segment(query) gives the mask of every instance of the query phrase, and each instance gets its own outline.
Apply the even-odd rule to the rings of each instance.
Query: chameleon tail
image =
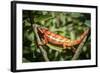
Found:
[[[74,45],[77,45],[81,43],[81,42],[88,33],[89,33],[90,29],[89,27],[80,37],[79,39],[72,41],[73,46]]]

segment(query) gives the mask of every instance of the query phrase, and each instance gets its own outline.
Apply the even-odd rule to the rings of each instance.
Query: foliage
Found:
[[[88,26],[89,28],[91,23],[90,19],[91,17],[89,13],[85,13],[69,12],[58,12],[42,11],[35,11],[23,10],[23,62],[40,62],[45,61],[43,56],[37,44],[36,37],[34,36],[36,36],[33,30],[32,25],[35,24],[40,25],[46,27],[51,31],[55,33],[66,37],[72,39],[70,40],[74,40],[80,37],[81,34],[85,31]],[[74,54],[71,49],[69,50],[70,49],[63,50],[63,47],[56,46],[48,43],[49,44],[41,46],[43,47],[43,48],[47,53],[48,59],[51,61],[60,61],[71,60]],[[90,48],[91,44],[90,42],[91,40],[90,35],[86,41],[85,45],[84,45],[81,53],[78,59],[80,60],[89,59],[91,58],[91,51],[90,53],[91,46]],[[77,50],[78,45],[74,46]]]

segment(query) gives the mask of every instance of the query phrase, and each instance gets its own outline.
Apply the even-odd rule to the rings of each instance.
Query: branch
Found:
[[[82,53],[82,48],[84,45],[87,39],[88,35],[86,35],[83,40],[78,47],[72,59],[73,60],[75,60],[79,58],[81,51]],[[88,32],[89,34],[89,31]]]
[[[43,48],[41,45],[39,45],[40,51],[41,51],[43,56],[45,60],[45,61],[49,61],[48,56],[47,58],[47,53]],[[36,35],[37,40],[38,44],[41,44],[42,44],[42,43],[37,32],[37,27],[34,23],[33,25],[33,29]]]

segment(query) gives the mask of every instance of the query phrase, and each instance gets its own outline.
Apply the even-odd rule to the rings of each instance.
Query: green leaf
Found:
[[[24,35],[28,40],[33,41],[34,41],[35,37],[34,38],[34,33],[33,32],[29,33],[28,32],[27,30],[24,34]]]
[[[54,18],[49,15],[40,15],[42,16],[38,16],[35,18],[34,19],[35,22],[41,22],[39,23],[43,22],[42,23],[49,20],[50,19]]]
[[[26,20],[24,20],[25,26],[31,26],[31,24]]]
[[[76,18],[81,16],[81,14],[80,13],[76,13],[72,12],[71,15],[71,16]]]
[[[47,45],[50,49],[55,50],[59,52],[62,52],[63,48],[58,47],[50,44],[47,44]]]
[[[91,21],[90,20],[86,20],[85,22],[85,26],[86,25],[90,27]]]

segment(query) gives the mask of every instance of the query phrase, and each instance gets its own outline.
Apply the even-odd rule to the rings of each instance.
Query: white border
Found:
[[[34,69],[45,68],[60,67],[66,67],[79,66],[92,65],[96,65],[95,59],[96,55],[96,48],[94,47],[96,47],[95,43],[96,43],[95,37],[96,38],[95,34],[96,30],[96,21],[95,17],[96,13],[95,11],[97,11],[93,8],[89,8],[75,7],[69,7],[65,6],[67,7],[60,6],[62,7],[58,6],[50,6],[40,5],[36,5],[32,4],[34,5],[22,4],[17,4],[17,13],[16,11],[17,17],[17,22],[16,20],[17,24],[17,42],[16,46],[17,44],[16,53],[17,53],[16,58],[17,64],[16,62],[17,66],[17,70],[28,69]],[[61,11],[66,12],[76,12],[87,13],[91,13],[91,24],[92,22],[91,27],[91,36],[92,34],[91,39],[92,39],[91,42],[92,42],[91,45],[92,49],[91,47],[91,60],[84,60],[72,61],[68,61],[52,62],[42,62],[38,63],[40,62],[36,63],[37,62],[29,63],[22,63],[22,10],[39,10],[54,11],[58,11],[63,12]]]

